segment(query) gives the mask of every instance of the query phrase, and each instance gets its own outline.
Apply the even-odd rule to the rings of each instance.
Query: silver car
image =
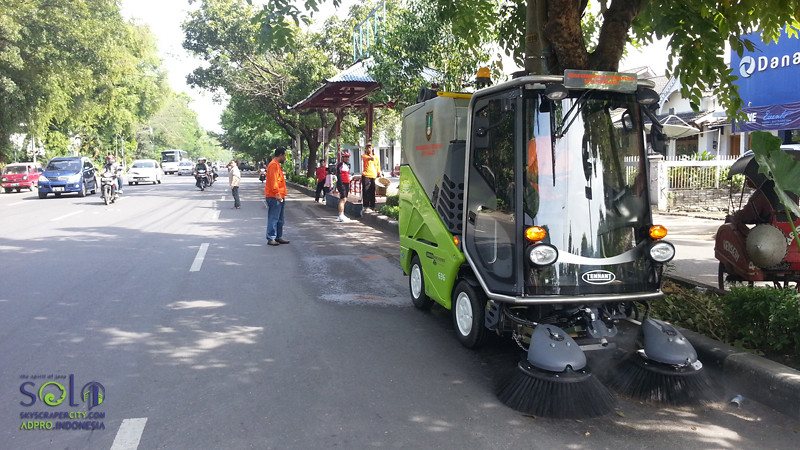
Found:
[[[194,165],[192,162],[188,161],[181,161],[179,164],[177,174],[180,175],[190,175],[190,177],[193,173]]]

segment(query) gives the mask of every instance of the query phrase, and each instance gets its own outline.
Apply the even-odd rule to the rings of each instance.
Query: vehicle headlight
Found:
[[[548,244],[536,244],[538,245],[533,245],[528,248],[527,253],[528,258],[531,263],[538,266],[544,266],[552,264],[558,259],[558,250],[554,247]]]
[[[42,182],[49,183],[50,180],[45,176],[44,175],[40,175],[39,180],[38,180],[40,184]]]
[[[28,180],[28,176],[27,175],[23,175],[22,179],[23,181],[27,181]]]
[[[6,177],[2,177],[2,179],[0,181],[4,182],[8,181]]]
[[[673,259],[675,255],[675,249],[673,245],[667,242],[661,241],[653,243],[650,247],[649,252],[651,259],[657,262],[661,263],[665,263]]]
[[[81,178],[81,174],[77,174],[68,177],[67,180],[68,183],[76,183],[80,182]]]

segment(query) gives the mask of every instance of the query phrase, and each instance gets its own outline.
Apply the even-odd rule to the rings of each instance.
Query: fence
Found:
[[[695,160],[682,157],[669,157],[664,159],[663,164],[667,171],[668,189],[675,190],[716,189],[729,186],[728,173],[730,167],[738,156],[719,156],[712,160]],[[632,179],[638,168],[638,157],[626,157],[625,162],[628,180]]]

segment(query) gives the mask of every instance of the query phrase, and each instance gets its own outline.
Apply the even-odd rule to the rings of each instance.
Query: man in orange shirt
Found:
[[[268,217],[266,233],[266,238],[268,241],[268,245],[275,246],[282,244],[290,244],[289,240],[282,239],[284,220],[284,212],[285,198],[287,194],[284,172],[281,165],[286,159],[286,149],[283,147],[279,147],[274,151],[274,156],[267,168],[265,184],[265,196],[268,209]]]

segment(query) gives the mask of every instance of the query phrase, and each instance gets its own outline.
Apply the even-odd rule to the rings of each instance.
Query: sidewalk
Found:
[[[713,373],[720,374],[727,393],[744,396],[744,401],[755,401],[770,407],[795,419],[800,420],[800,371],[791,368],[756,355],[714,340],[689,330],[681,329],[681,331],[696,349],[700,361]],[[347,202],[345,210],[349,216],[359,218],[364,223],[390,233],[398,234],[398,221],[377,213],[363,213],[360,198],[356,197],[358,203]],[[714,290],[713,286],[698,285],[696,282],[678,277],[668,277],[681,284],[707,289]],[[326,206],[336,209],[339,199],[332,194],[328,196]],[[294,188],[312,197],[315,190],[302,186],[291,184]],[[391,195],[392,186],[396,194],[398,179],[394,178],[387,192]],[[379,210],[386,197],[379,197],[376,203]],[[718,219],[718,217],[706,217],[705,218]]]

